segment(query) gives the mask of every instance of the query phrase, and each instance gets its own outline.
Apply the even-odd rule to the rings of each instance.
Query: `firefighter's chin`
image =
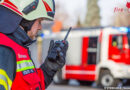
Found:
[[[36,38],[37,33],[34,33],[30,31],[26,34],[33,40],[37,39]]]

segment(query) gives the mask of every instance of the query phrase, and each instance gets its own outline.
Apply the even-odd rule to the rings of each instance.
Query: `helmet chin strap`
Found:
[[[26,33],[30,30],[31,30],[32,25],[34,24],[35,20],[31,21],[27,21],[29,20],[22,19],[21,24],[20,22],[20,27],[21,25],[24,29]]]

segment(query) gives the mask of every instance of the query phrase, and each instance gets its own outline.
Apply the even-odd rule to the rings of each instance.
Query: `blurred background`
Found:
[[[101,90],[103,86],[105,90],[110,88],[114,86],[114,87],[118,88],[123,87],[130,89],[130,80],[129,82],[130,76],[130,41],[128,37],[130,22],[130,0],[55,0],[56,6],[56,13],[54,21],[42,21],[43,30],[39,32],[37,38],[37,42],[31,45],[30,49],[32,52],[33,60],[38,68],[44,61],[47,54],[48,46],[49,48],[49,43],[51,39],[58,40],[62,40],[67,32],[68,29],[71,25],[73,28],[68,38],[69,44],[69,48],[67,54],[67,58],[66,66],[61,70],[57,74],[54,78],[54,82],[46,90],[59,90],[63,89],[74,90]]]

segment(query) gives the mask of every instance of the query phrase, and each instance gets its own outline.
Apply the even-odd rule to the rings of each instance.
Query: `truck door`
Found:
[[[82,44],[81,51],[81,63],[78,65],[66,65],[65,70],[65,79],[74,79],[84,81],[95,81],[95,75],[96,65],[97,61],[96,63],[97,57],[97,47],[98,37],[83,37],[82,40],[81,46]]]
[[[94,81],[95,79],[95,74],[97,59],[97,49],[98,37],[88,37],[90,38],[85,37],[83,38],[83,42],[82,57],[82,62],[83,70],[87,71],[88,73],[86,79],[90,81]]]
[[[118,63],[121,63],[130,64],[129,57],[129,53],[128,40],[126,35],[110,35],[109,40],[109,55],[108,53],[109,57],[109,60],[112,60]]]

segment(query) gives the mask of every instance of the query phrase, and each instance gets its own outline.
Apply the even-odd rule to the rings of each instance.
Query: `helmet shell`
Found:
[[[40,18],[45,18],[51,20],[53,20],[55,12],[55,4],[54,0],[0,0],[0,5],[1,5],[9,9],[18,14],[23,18],[30,21]]]

